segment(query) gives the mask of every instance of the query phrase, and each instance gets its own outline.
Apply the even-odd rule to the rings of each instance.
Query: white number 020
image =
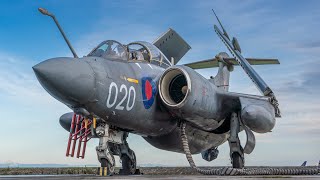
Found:
[[[132,86],[129,87],[129,90],[128,90],[126,85],[122,84],[120,87],[120,92],[124,92],[124,96],[116,106],[115,109],[119,110],[123,110],[124,108],[128,111],[129,111],[133,108],[135,103],[136,93],[135,88]],[[108,108],[112,108],[117,102],[118,96],[118,87],[116,83],[113,82],[110,84],[108,96],[107,100],[106,105]],[[125,108],[123,104],[125,101],[127,101],[126,106]],[[114,92],[115,94],[113,99],[111,99],[111,97]],[[131,102],[131,95],[133,96],[133,100]]]

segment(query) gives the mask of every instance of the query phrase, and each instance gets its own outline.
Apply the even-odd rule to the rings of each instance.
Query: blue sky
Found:
[[[95,152],[96,141],[89,141],[86,159],[81,160],[64,157],[68,133],[59,125],[58,118],[70,110],[47,94],[37,81],[32,71],[32,66],[48,58],[62,56],[72,56],[52,20],[43,16],[37,11],[37,7],[44,7],[55,14],[79,56],[85,55],[99,43],[107,39],[115,39],[125,44],[137,40],[143,40],[151,42],[170,27],[174,29],[193,47],[180,62],[185,63],[214,57],[219,51],[227,51],[213,30],[213,25],[216,21],[211,11],[214,8],[231,36],[236,36],[240,42],[244,57],[279,58],[282,65],[274,65],[254,67],[272,88],[279,99],[283,117],[279,119],[272,133],[256,135],[257,143],[255,151],[246,158],[246,165],[299,165],[305,160],[314,165],[320,158],[320,119],[320,70],[320,40],[319,36],[320,20],[320,1],[279,1],[275,0],[263,1],[258,0],[232,1],[144,1],[140,0],[124,1],[20,1],[7,1],[0,1],[0,96],[1,130],[0,163],[8,162],[25,163],[92,164],[98,164]],[[139,136],[131,135],[129,139],[130,146],[136,153],[139,164],[188,165],[184,155],[158,150],[147,143]],[[255,87],[238,66],[231,75],[231,91],[246,93],[259,94]],[[215,162],[207,163],[198,155],[194,156],[198,165],[229,165],[230,161],[228,156],[229,150],[227,144],[219,147],[220,153],[219,157]],[[215,68],[198,71],[206,77],[217,74]]]

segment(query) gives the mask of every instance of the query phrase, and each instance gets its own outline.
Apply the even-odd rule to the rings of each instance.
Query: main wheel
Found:
[[[232,154],[232,164],[233,168],[243,169],[242,168],[244,167],[244,163],[243,159],[240,155],[239,153],[235,152]]]
[[[134,174],[136,170],[136,157],[134,152],[132,151],[131,150],[133,158],[132,161],[127,154],[123,154],[121,157],[122,165],[122,173],[126,175]]]

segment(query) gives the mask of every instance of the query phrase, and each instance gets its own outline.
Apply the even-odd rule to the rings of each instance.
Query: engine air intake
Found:
[[[182,104],[185,100],[190,90],[190,83],[188,83],[188,77],[187,73],[183,72],[183,69],[175,68],[170,68],[172,69],[167,70],[160,79],[159,86],[159,90],[161,98],[166,105],[173,107],[177,107]]]
[[[184,98],[187,92],[187,82],[185,77],[181,74],[180,74],[176,76],[175,76],[170,83],[169,88],[169,94],[172,100],[176,103],[180,103]]]

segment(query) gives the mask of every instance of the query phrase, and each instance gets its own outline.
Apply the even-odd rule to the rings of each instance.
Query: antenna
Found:
[[[215,16],[221,27],[223,31],[223,33],[230,41],[230,39],[227,33],[219,19],[214,10],[212,9],[213,12]]]
[[[65,34],[57,20],[54,15],[49,12],[47,12],[49,11],[43,8],[38,8],[39,11],[44,15],[46,15],[52,17],[59,30],[67,44],[72,53],[74,57],[74,58],[78,58],[77,54],[76,53],[71,45],[71,44],[67,38]]]

